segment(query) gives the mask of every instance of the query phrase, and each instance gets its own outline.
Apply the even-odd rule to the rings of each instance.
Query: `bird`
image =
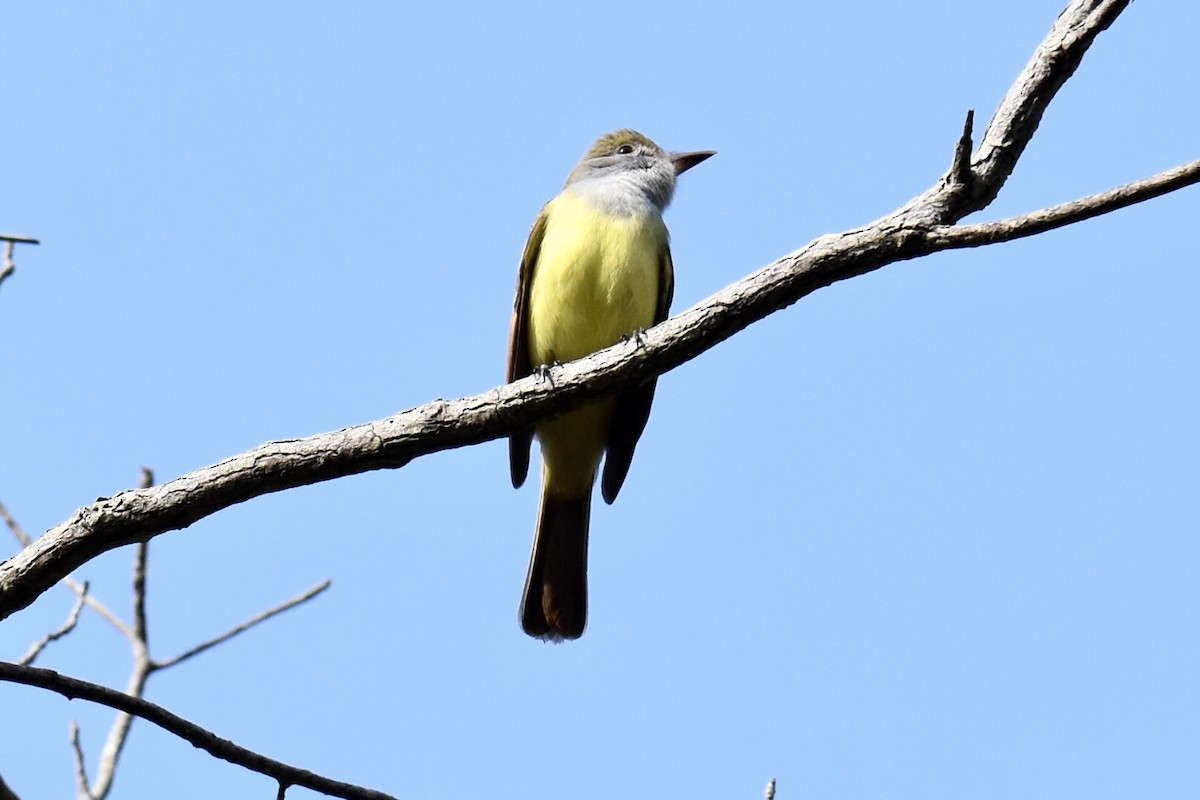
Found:
[[[507,362],[509,383],[553,365],[581,358],[630,337],[667,318],[673,294],[674,272],[663,212],[671,201],[678,176],[716,153],[710,151],[669,153],[637,131],[624,128],[598,138],[570,173],[561,192],[540,210],[525,246],[519,267]],[[611,505],[626,478],[637,442],[648,420],[657,381],[651,379],[638,387],[538,422],[509,436],[511,483],[519,489],[528,474],[532,438],[538,438],[542,457],[542,484],[536,530],[520,610],[521,625],[526,635],[553,642],[580,638],[587,620],[587,557],[591,499],[602,456],[601,495]]]

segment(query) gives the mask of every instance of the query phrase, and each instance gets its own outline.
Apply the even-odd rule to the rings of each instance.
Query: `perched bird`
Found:
[[[677,176],[713,155],[712,151],[668,153],[637,131],[620,130],[598,138],[570,174],[561,193],[545,205],[534,224],[521,260],[509,346],[507,376],[511,383],[540,367],[582,358],[666,319],[673,294],[673,271],[668,232],[661,215],[673,196]],[[520,611],[522,627],[529,636],[551,640],[576,639],[584,633],[587,608],[586,567],[591,495],[601,458],[605,457],[601,487],[604,500],[611,504],[621,488],[654,399],[654,379],[632,390],[543,421],[510,437],[510,463],[513,485],[518,488],[527,476],[532,436],[538,437],[543,459],[541,500],[532,553]]]

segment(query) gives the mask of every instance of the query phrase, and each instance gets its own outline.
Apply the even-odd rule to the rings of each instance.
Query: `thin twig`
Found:
[[[143,646],[148,646],[148,637],[145,596],[148,553],[149,542],[138,542],[135,551],[133,584],[134,590],[133,619],[133,632],[135,641],[140,642]]]
[[[150,658],[148,641],[147,586],[148,542],[141,542],[136,549],[133,580],[133,626],[128,626],[113,616],[113,620],[129,641],[133,652],[133,665],[125,696],[141,701],[150,674],[178,664],[316,596],[331,584],[328,580],[295,598],[257,615],[243,624],[168,661],[157,663]],[[72,741],[75,752],[79,797],[91,800],[104,800],[112,789],[120,756],[127,741],[134,714],[126,710],[120,710],[110,730],[100,757],[95,781],[89,786],[77,723],[72,722]],[[28,666],[50,641],[56,640],[74,628],[84,605],[91,598],[85,582],[77,593],[77,601],[67,624],[34,646],[18,666]],[[29,538],[8,511],[0,503],[0,515],[19,542],[29,545]],[[154,483],[152,470],[142,467],[141,489],[149,488]],[[63,583],[73,588],[79,585],[68,576]],[[288,781],[280,781],[280,792],[286,791]]]
[[[147,720],[214,756],[267,776],[283,784],[299,786],[348,800],[396,800],[385,793],[334,780],[269,758],[235,744],[144,699],[133,697],[121,692],[44,669],[19,665],[0,661],[0,679],[53,691],[71,699],[78,698],[101,704]]]
[[[148,632],[146,616],[146,586],[148,551],[148,541],[137,542],[135,557],[133,585],[134,593],[133,620],[133,631],[135,641],[139,643],[144,651],[148,651]],[[146,489],[152,486],[154,482],[153,473],[148,467],[142,466],[142,478],[139,488]]]
[[[33,541],[15,519],[11,515],[3,504],[4,503],[0,503],[0,519],[2,519],[23,548],[27,546]]]
[[[326,580],[298,596],[260,614],[223,634],[207,641],[171,659],[153,664],[153,670],[165,669],[179,664],[217,645],[222,643],[279,614],[310,600],[331,586],[331,581]]]
[[[87,777],[86,762],[80,739],[80,730],[77,722],[71,721],[69,729],[70,741],[74,755],[77,789],[77,797],[81,800],[93,800],[93,796],[89,788],[89,782]]]
[[[134,620],[130,641],[133,663],[125,694],[142,699],[153,664],[149,652],[146,616],[146,564],[148,556],[148,542],[139,542],[136,549],[133,580],[134,592],[133,606]],[[134,717],[125,711],[117,714],[110,729],[99,759],[95,781],[91,788],[91,795],[98,800],[106,800],[114,781],[120,757],[128,738]]]
[[[28,666],[32,664],[46,646],[68,634],[75,628],[87,597],[88,585],[85,581],[82,593],[78,595],[72,610],[66,622],[58,629],[44,636],[42,640],[34,644],[28,652],[17,663]]]
[[[1023,215],[993,222],[935,228],[931,234],[940,250],[944,247],[959,248],[983,246],[1028,237],[1095,217],[1163,195],[1200,182],[1200,159],[1114,189]]]
[[[115,717],[101,752],[97,767],[96,778],[90,789],[90,795],[97,800],[104,800],[108,795],[113,785],[120,756],[127,741],[135,714],[122,710]],[[143,696],[146,682],[149,672],[145,661],[136,661],[134,666],[125,696],[140,700]]]
[[[133,664],[125,693],[136,698],[142,698],[150,675],[153,671],[153,662],[149,652],[147,614],[147,580],[148,542],[139,542],[136,547],[133,574],[133,616],[132,635],[129,639],[132,651]],[[120,711],[115,718],[107,736],[98,764],[95,781],[91,788],[91,796],[97,800],[105,800],[112,788],[121,754],[127,742],[134,718],[130,713]],[[143,465],[140,488],[149,488],[153,483],[153,472]]]

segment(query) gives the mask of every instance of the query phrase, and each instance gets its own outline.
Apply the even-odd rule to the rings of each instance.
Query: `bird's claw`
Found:
[[[542,364],[534,369],[534,373],[542,380],[549,382],[553,389],[554,383],[551,373],[552,368],[561,366],[561,362],[556,359],[550,364]]]
[[[643,347],[645,343],[644,340],[646,329],[644,328],[639,328],[631,332],[621,335],[621,342],[624,343],[633,340],[638,347]]]

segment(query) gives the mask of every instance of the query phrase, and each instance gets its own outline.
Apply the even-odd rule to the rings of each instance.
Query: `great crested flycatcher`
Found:
[[[677,175],[715,154],[711,151],[668,153],[640,133],[625,129],[598,138],[570,174],[561,193],[545,205],[534,224],[521,260],[509,346],[507,376],[510,382],[530,374],[535,368],[581,358],[666,319],[673,294],[673,272],[668,232],[661,215],[673,196]],[[632,390],[543,421],[510,437],[510,463],[513,485],[518,488],[527,476],[532,436],[538,436],[543,462],[540,510],[520,613],[523,630],[531,636],[549,640],[576,639],[584,633],[587,608],[586,567],[591,495],[602,454],[605,458],[601,489],[605,502],[613,503],[627,474],[636,444],[648,419],[656,382],[652,380]]]

